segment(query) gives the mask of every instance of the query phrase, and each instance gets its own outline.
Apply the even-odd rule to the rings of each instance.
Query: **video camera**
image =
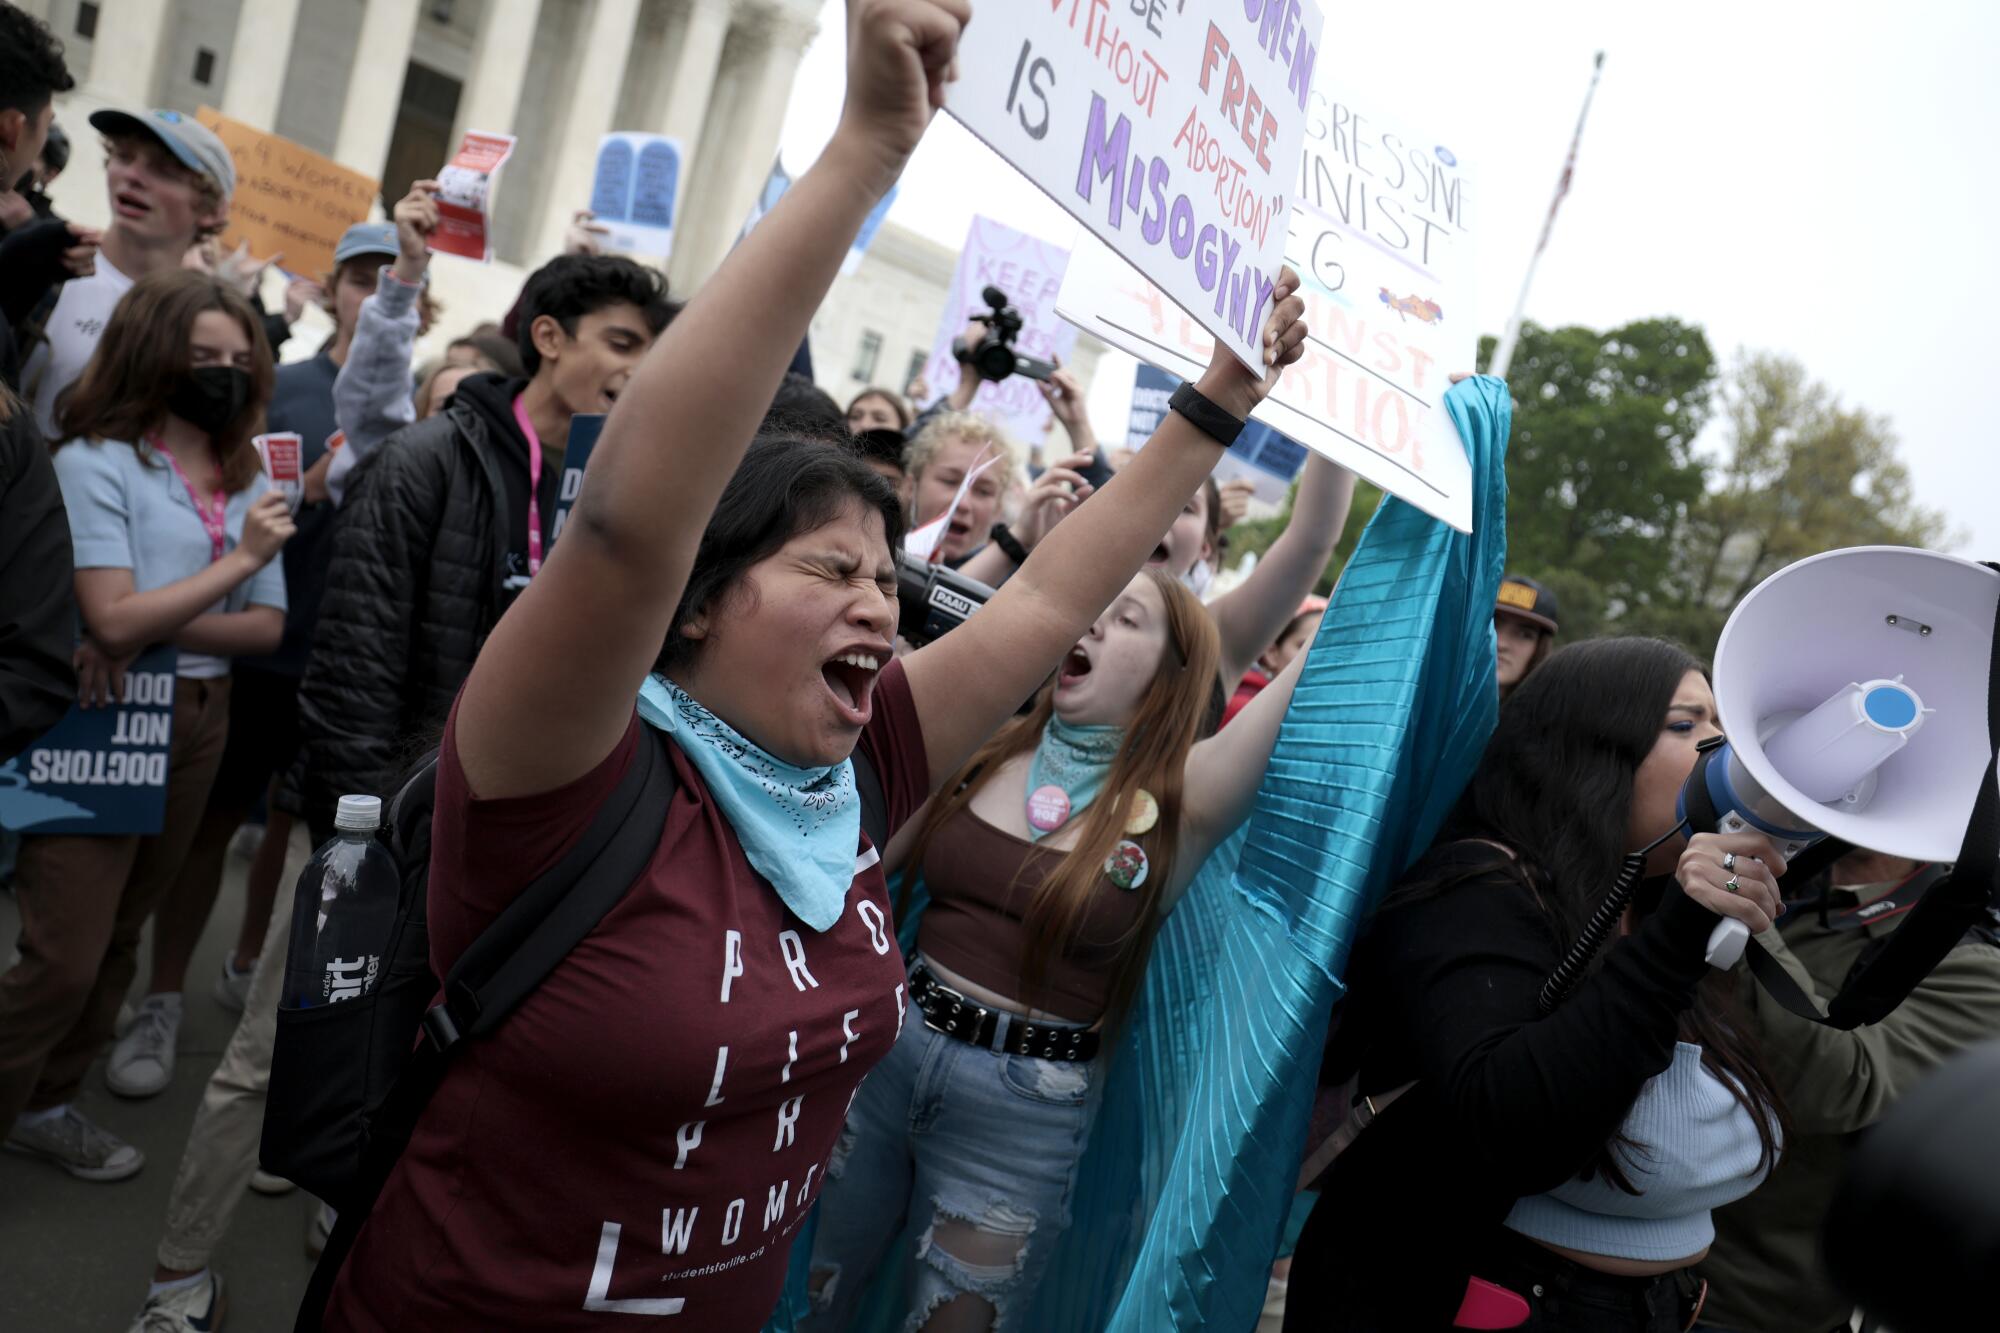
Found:
[[[899,634],[914,647],[921,647],[960,625],[993,596],[995,589],[941,564],[929,563],[903,551],[896,554],[900,615]]]
[[[990,310],[985,315],[973,317],[985,320],[987,332],[974,344],[968,345],[964,338],[955,338],[952,345],[954,359],[970,368],[983,380],[997,383],[1015,375],[1048,382],[1057,368],[1053,363],[1017,353],[1012,347],[1023,326],[1023,318],[1003,290],[988,285],[981,293]]]

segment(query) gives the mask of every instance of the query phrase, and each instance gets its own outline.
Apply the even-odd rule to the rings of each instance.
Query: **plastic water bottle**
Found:
[[[375,838],[381,822],[382,801],[376,796],[350,795],[339,798],[335,824],[336,836],[318,849],[298,880],[287,960],[285,1005],[299,1009],[362,997],[375,987],[398,913],[401,880],[393,857]]]

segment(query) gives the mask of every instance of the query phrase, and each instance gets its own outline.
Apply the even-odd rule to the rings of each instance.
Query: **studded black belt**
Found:
[[[910,973],[910,1000],[924,1015],[925,1026],[964,1042],[1000,1053],[1066,1062],[1086,1062],[1095,1058],[1100,1046],[1100,1034],[1086,1027],[1031,1020],[1006,1011],[985,1006],[943,983],[920,961]]]

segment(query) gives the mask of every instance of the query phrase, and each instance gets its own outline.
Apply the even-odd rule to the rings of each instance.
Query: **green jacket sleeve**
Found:
[[[1800,1133],[1839,1134],[1866,1128],[1926,1074],[1953,1055],[2000,1032],[2000,950],[1983,943],[1962,943],[1882,1022],[1845,1032],[1794,1016],[1753,984],[1751,1003],[1773,1075]],[[1856,953],[1851,949],[1813,952],[1839,964],[1839,974],[1827,976],[1811,973],[1776,930],[1758,939],[1822,1007],[1838,989]]]

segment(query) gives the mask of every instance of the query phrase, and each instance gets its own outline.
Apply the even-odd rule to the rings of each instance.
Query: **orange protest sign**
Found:
[[[228,248],[246,240],[253,255],[261,259],[282,251],[286,270],[315,278],[331,271],[337,239],[348,226],[368,218],[379,192],[379,182],[293,142],[225,116],[212,107],[200,107],[196,118],[222,140],[232,154],[238,178],[222,243]]]

